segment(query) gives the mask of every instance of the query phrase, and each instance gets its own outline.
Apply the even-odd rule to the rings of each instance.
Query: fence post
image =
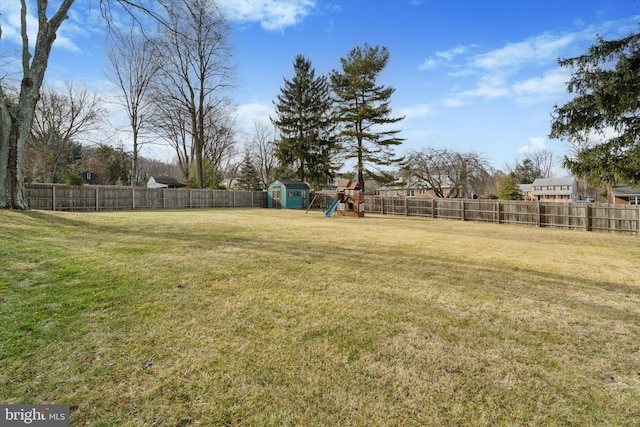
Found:
[[[405,215],[406,216],[410,215],[409,214],[408,209],[408,197],[405,197],[404,199]]]
[[[500,200],[496,200],[496,215],[495,213],[496,223],[500,224]]]
[[[135,210],[136,206],[135,205],[135,187],[132,186],[131,188],[132,196],[132,210]]]
[[[434,218],[436,217],[436,199],[434,198],[432,199],[431,200],[431,217]]]
[[[52,210],[55,211],[56,209],[56,187],[54,186],[52,186]]]
[[[540,227],[541,227],[542,221],[542,209],[541,202],[537,202],[537,226]]]
[[[460,204],[461,202],[461,211],[462,221],[464,221],[466,220],[465,209],[465,199],[461,199]]]
[[[590,207],[586,204],[585,203],[584,210],[584,215],[585,227],[585,231],[590,231],[589,227],[590,213]]]
[[[166,197],[165,190],[167,189],[163,188],[162,190],[163,202],[163,209],[166,209]]]

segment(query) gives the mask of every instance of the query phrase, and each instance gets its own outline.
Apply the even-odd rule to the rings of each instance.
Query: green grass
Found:
[[[632,236],[401,217],[325,218],[318,212],[253,209],[79,213],[0,211],[0,403],[69,403],[72,426],[301,425],[315,426],[414,425],[639,425],[640,415],[640,240]],[[152,355],[153,365],[142,369]]]

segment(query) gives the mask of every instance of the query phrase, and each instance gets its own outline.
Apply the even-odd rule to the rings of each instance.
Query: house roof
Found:
[[[524,193],[526,194],[527,193],[532,192],[534,187],[533,184],[518,184],[519,189]]]
[[[279,180],[275,182],[279,182],[283,185],[288,189],[309,189],[309,187],[305,182],[297,180]]]
[[[640,188],[636,187],[627,186],[621,185],[615,185],[612,189],[612,194],[617,197],[621,197],[640,196]]]
[[[569,186],[573,185],[576,181],[575,177],[566,177],[564,178],[539,178],[535,180],[532,184],[534,186]]]

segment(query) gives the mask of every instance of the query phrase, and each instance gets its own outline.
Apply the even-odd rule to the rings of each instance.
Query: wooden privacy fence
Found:
[[[619,205],[597,204],[540,202],[492,200],[446,199],[430,199],[365,196],[366,212],[371,213],[453,219],[499,223],[531,225],[542,227],[550,227],[633,234],[640,234],[640,207],[636,205]]]
[[[26,188],[28,202],[31,209],[73,211],[119,210],[146,209],[202,208],[221,207],[266,207],[266,193],[261,191],[237,191],[202,189],[189,189],[181,188],[177,189],[112,186],[74,186],[43,184],[29,184]]]

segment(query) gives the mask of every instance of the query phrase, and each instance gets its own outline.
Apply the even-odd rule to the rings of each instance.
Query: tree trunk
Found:
[[[7,208],[11,207],[11,195],[9,175],[10,170],[9,165],[10,162],[9,155],[15,151],[10,150],[12,130],[15,125],[15,108],[8,104],[9,103],[4,98],[0,107],[1,118],[2,122],[0,128],[1,135],[0,136],[0,208]]]
[[[360,185],[360,188],[363,193],[365,192],[364,165],[363,158],[363,146],[362,137],[358,137],[357,146],[358,144],[357,153],[357,169],[358,181]]]
[[[20,96],[17,113],[11,124],[8,146],[8,166],[6,178],[8,181],[8,186],[9,192],[2,201],[2,207],[7,208],[23,210],[28,209],[28,203],[25,193],[24,170],[24,162],[27,143],[31,134],[31,127],[34,117],[36,104],[39,98],[39,90],[44,74],[44,68],[33,72],[26,72],[22,82]],[[30,74],[36,74],[36,81],[39,83],[35,89],[34,79],[30,78]]]
[[[27,0],[21,0],[21,6],[22,64],[23,74],[17,108],[15,112],[9,106],[5,91],[0,89],[0,98],[2,119],[0,137],[0,208],[10,208],[24,210],[29,208],[25,195],[24,164],[26,146],[30,135],[40,88],[42,84],[47,66],[51,48],[56,38],[57,31],[64,20],[74,0],[63,0],[54,16],[49,21],[46,16],[48,0],[37,0],[38,31],[33,56],[29,50],[29,44],[27,26]]]

